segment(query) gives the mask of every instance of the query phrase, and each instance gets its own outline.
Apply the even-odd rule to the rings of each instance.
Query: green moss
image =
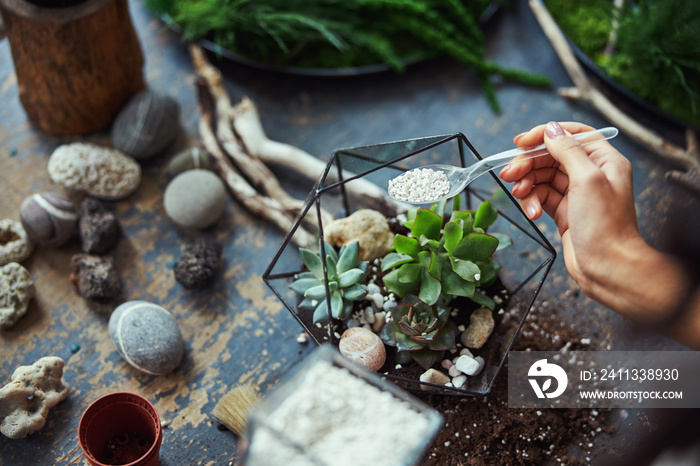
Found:
[[[603,52],[609,38],[612,22],[613,3],[609,0],[545,0],[545,4],[567,36],[589,57],[595,57]]]
[[[623,10],[614,13],[612,0],[589,0],[573,2],[565,0],[546,0],[547,5],[565,33],[588,57],[592,59],[611,77],[637,95],[677,118],[700,127],[700,3],[696,0],[648,0],[626,1]],[[608,56],[603,53],[608,40],[612,14],[617,14],[619,19],[613,53]]]

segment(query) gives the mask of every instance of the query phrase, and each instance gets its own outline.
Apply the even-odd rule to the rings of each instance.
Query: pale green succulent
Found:
[[[314,309],[313,322],[319,322],[330,317],[341,320],[349,319],[353,306],[353,302],[363,299],[367,293],[366,285],[361,284],[367,272],[368,262],[359,262],[359,243],[356,241],[343,246],[338,253],[329,243],[324,243],[326,257],[327,279],[327,286],[323,262],[320,255],[308,249],[300,248],[301,259],[309,271],[300,273],[296,281],[290,285],[290,289],[305,297],[298,307],[304,309]],[[331,292],[327,298],[327,290]]]

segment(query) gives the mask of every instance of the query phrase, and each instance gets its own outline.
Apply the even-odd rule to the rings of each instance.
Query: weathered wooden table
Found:
[[[189,234],[177,229],[164,213],[162,198],[168,180],[165,167],[169,155],[198,141],[198,121],[193,68],[179,36],[169,31],[137,1],[131,1],[131,13],[145,53],[147,82],[152,88],[174,95],[181,107],[182,134],[166,154],[144,164],[144,179],[136,194],[113,205],[126,233],[114,254],[124,285],[123,300],[144,299],[158,303],[173,313],[186,340],[186,354],[179,369],[159,378],[136,371],[119,356],[108,336],[107,321],[116,304],[94,304],[79,297],[68,280],[70,256],[78,251],[77,243],[60,250],[37,249],[25,264],[35,279],[37,294],[27,315],[10,330],[0,332],[0,384],[6,384],[15,368],[52,354],[66,360],[65,378],[72,388],[68,398],[51,410],[46,427],[27,438],[13,441],[0,435],[0,466],[86,464],[77,443],[77,424],[86,406],[101,395],[116,391],[135,391],[152,401],[167,424],[160,454],[161,465],[224,465],[236,461],[235,437],[218,429],[210,413],[217,400],[233,384],[251,381],[266,389],[313,349],[296,341],[300,327],[264,285],[261,276],[281,241],[283,233],[230,200],[224,219],[202,234],[221,242],[226,264],[211,288],[190,293],[175,282],[171,268]],[[504,110],[499,116],[492,113],[472,71],[444,59],[411,66],[403,76],[391,73],[343,78],[308,78],[263,72],[230,63],[213,61],[224,73],[234,102],[246,94],[258,104],[266,130],[272,138],[294,144],[326,160],[335,149],[429,135],[463,132],[483,155],[510,148],[512,135],[549,120],[580,120],[601,128],[608,122],[585,105],[567,103],[552,90],[537,90],[509,84],[498,85],[498,95]],[[0,43],[0,218],[19,219],[18,208],[26,195],[53,188],[45,164],[56,146],[79,139],[109,144],[106,132],[79,138],[48,137],[29,123],[17,97],[17,84],[7,40]],[[615,314],[580,295],[566,292],[577,288],[568,275],[560,253],[541,297],[558,302],[567,320],[609,349],[683,349],[681,345],[660,336],[643,333]],[[502,11],[489,24],[489,57],[502,64],[544,73],[551,77],[555,86],[570,84],[567,77],[524,1],[519,1],[514,11]],[[663,174],[669,167],[648,151],[620,135],[613,143],[634,162],[635,188],[640,227],[649,241],[662,247],[677,204],[696,206],[686,192],[665,182]],[[643,440],[654,424],[645,413],[635,413],[617,423],[624,428],[610,440],[610,447],[618,452]],[[554,223],[543,219],[537,223],[561,253]],[[675,138],[678,130],[664,126],[660,129]],[[81,346],[75,354],[70,351],[72,344]]]

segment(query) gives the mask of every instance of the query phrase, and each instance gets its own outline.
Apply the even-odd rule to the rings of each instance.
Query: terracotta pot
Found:
[[[120,465],[125,466],[157,466],[159,462],[159,451],[162,440],[162,429],[157,411],[149,401],[138,395],[126,392],[117,392],[100,397],[88,407],[81,418],[78,431],[79,443],[85,457],[92,466]]]

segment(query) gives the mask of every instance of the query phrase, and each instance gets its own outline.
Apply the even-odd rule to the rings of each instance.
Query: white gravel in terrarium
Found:
[[[273,465],[299,466],[314,465],[341,466],[374,465],[412,465],[432,437],[435,428],[428,416],[413,409],[410,404],[352,374],[347,370],[325,361],[317,361],[303,376],[275,409],[267,413],[262,422],[274,430],[269,430],[262,426],[257,426],[251,436],[247,460],[248,466]],[[303,452],[286,445],[277,432],[281,433],[290,441],[297,444]]]

